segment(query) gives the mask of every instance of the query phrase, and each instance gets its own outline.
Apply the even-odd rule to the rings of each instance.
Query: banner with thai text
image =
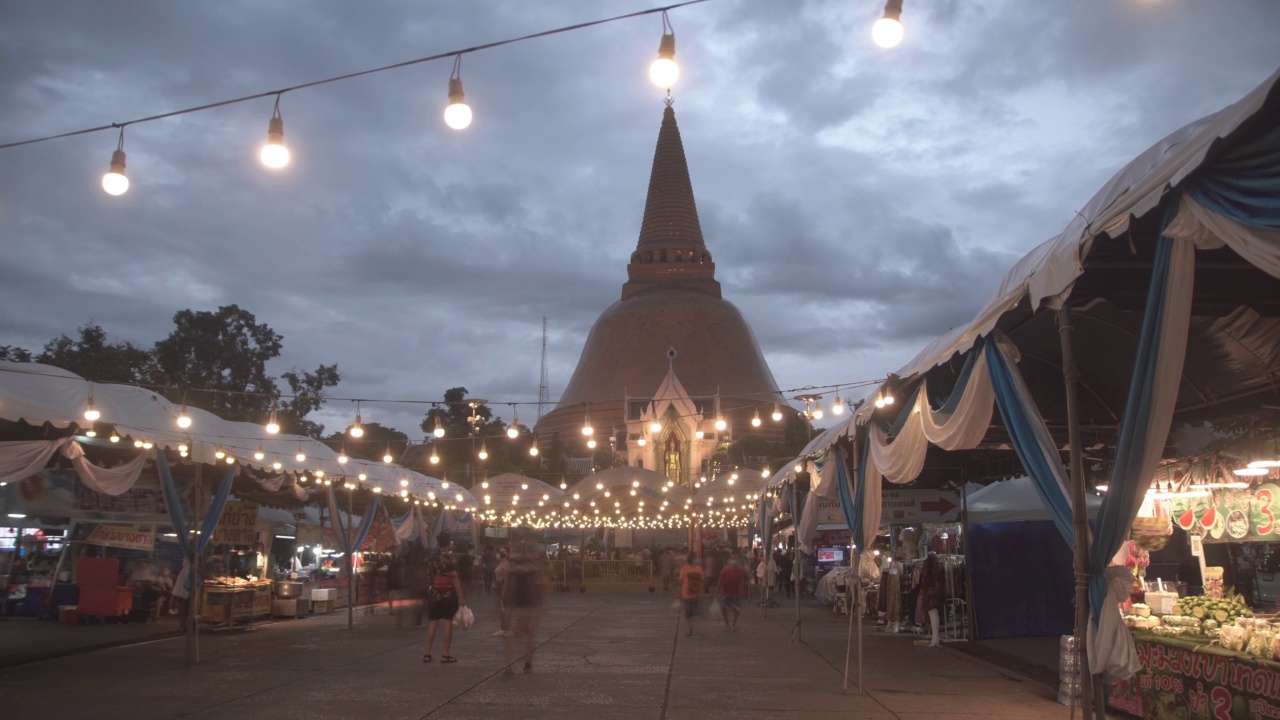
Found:
[[[90,533],[84,542],[89,544],[128,549],[149,551],[154,547],[155,539],[154,525],[128,524],[98,524]]]
[[[1135,645],[1143,670],[1128,681],[1111,687],[1109,706],[1150,720],[1194,719],[1215,720],[1245,720],[1251,718],[1280,718],[1280,665],[1227,651],[1189,648],[1135,637]]]
[[[214,532],[213,540],[214,545],[225,545],[250,546],[256,544],[256,529],[259,504],[245,501],[228,501],[219,520]]]

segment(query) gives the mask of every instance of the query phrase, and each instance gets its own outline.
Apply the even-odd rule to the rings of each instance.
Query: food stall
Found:
[[[272,609],[272,581],[264,579],[248,579],[224,576],[205,579],[201,601],[201,621],[229,626],[237,622],[246,621],[251,623],[254,619],[268,617]]]
[[[1280,486],[1271,480],[1273,460],[1255,461],[1252,466],[1214,456],[1165,465],[1157,474],[1148,504],[1134,525],[1134,536],[1140,540],[1158,535],[1156,518],[1166,518],[1165,527],[1176,527],[1189,534],[1191,554],[1198,562],[1204,595],[1184,596],[1186,584],[1145,579],[1146,555],[1139,549],[1130,565],[1135,570],[1135,587],[1123,609],[1125,624],[1131,629],[1142,670],[1130,680],[1109,687],[1109,707],[1146,718],[1280,718],[1280,613],[1267,614],[1250,605],[1245,595],[1253,590],[1255,577],[1237,572],[1224,584],[1224,567],[1206,564],[1205,558],[1224,545],[1280,541],[1280,526],[1274,519],[1280,512]]]

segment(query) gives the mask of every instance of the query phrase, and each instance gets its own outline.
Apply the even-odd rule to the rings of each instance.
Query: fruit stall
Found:
[[[1218,543],[1280,542],[1280,488],[1270,476],[1274,467],[1233,466],[1215,458],[1201,462],[1175,463],[1161,469],[1142,513],[1133,526],[1134,545],[1130,565],[1136,577],[1129,601],[1122,606],[1125,625],[1130,628],[1142,670],[1129,680],[1109,687],[1109,707],[1144,718],[1202,718],[1209,719],[1280,718],[1280,614],[1258,612],[1235,587],[1225,586],[1222,566],[1205,566],[1205,548]],[[1184,596],[1187,585],[1145,580],[1147,550],[1158,550],[1173,526],[1188,532],[1191,553],[1198,561],[1203,595]]]

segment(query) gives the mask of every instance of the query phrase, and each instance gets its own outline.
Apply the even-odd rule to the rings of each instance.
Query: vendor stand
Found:
[[[273,583],[269,580],[241,580],[237,578],[218,577],[206,580],[202,589],[200,620],[225,627],[230,627],[238,622],[247,621],[252,625],[253,620],[257,618],[270,617],[272,608],[272,591]]]

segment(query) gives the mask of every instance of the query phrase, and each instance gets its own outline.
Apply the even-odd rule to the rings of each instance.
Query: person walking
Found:
[[[658,571],[662,581],[662,589],[664,593],[669,593],[672,577],[674,554],[672,550],[668,548],[660,555],[658,563]]]
[[[491,546],[486,545],[485,550],[481,558],[484,590],[486,594],[494,592],[495,572],[499,561],[497,555],[494,551]]]
[[[495,569],[493,587],[498,599],[497,607],[499,626],[491,635],[495,636],[506,636],[511,634],[509,618],[509,611],[505,601],[505,592],[510,572],[509,552],[506,548],[499,550],[499,561]]]
[[[687,626],[687,636],[692,636],[693,632],[695,619],[700,611],[700,602],[705,593],[705,576],[695,554],[689,553],[686,558],[685,564],[681,569],[679,579],[681,603]]]
[[[457,564],[451,549],[451,540],[448,534],[442,532],[437,537],[438,548],[427,563],[427,573],[429,584],[427,593],[428,625],[425,642],[424,663],[432,662],[432,649],[439,622],[444,620],[442,663],[455,663],[458,659],[450,654],[453,632],[452,620],[460,608],[466,605],[464,583],[460,580]]]
[[[718,585],[721,614],[727,631],[736,632],[737,623],[739,618],[742,600],[745,594],[747,577],[742,558],[735,554],[721,571]]]
[[[524,673],[531,673],[537,642],[537,629],[542,611],[543,595],[541,580],[542,574],[541,569],[525,547],[518,547],[504,584],[503,600],[508,612],[511,631],[504,634],[504,675],[513,675],[512,666],[518,635],[524,637],[525,651]]]

